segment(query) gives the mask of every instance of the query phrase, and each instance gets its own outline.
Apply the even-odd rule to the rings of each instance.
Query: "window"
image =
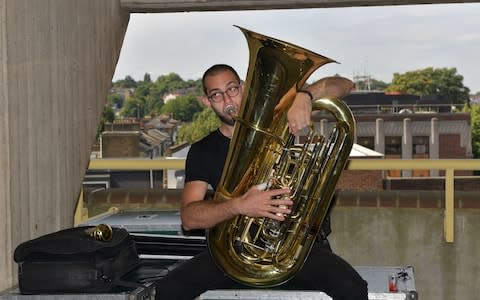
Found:
[[[402,137],[398,136],[388,136],[386,137],[385,138],[385,153],[386,155],[390,155],[401,156],[402,152]]]
[[[371,137],[357,137],[357,144],[358,144],[365,147],[370,149],[375,150],[374,137],[370,136]]]
[[[427,136],[413,136],[412,139],[412,143],[413,147],[412,152],[415,158],[417,156],[424,158],[428,158],[429,154],[429,137]]]

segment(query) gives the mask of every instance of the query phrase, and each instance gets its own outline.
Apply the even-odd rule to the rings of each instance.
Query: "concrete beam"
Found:
[[[461,3],[473,3],[480,2],[480,0],[469,0],[465,1],[459,0],[284,0],[270,1],[248,0],[189,0],[180,1],[178,0],[120,0],[121,6],[125,11],[136,13],[173,12],[211,11],[260,10],[285,9],[320,8],[343,7],[376,6],[403,5],[426,4]]]

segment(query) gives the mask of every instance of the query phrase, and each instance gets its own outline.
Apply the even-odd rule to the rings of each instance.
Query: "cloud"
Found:
[[[234,25],[238,25],[257,32],[298,45],[336,60],[342,64],[328,64],[313,74],[312,80],[335,74],[351,77],[359,73],[367,73],[377,79],[389,82],[395,72],[403,72],[429,66],[436,67],[456,67],[459,73],[464,76],[464,84],[474,92],[480,90],[480,63],[477,58],[480,47],[480,19],[478,15],[480,3],[468,4],[416,5],[407,6],[277,10],[263,11],[167,13],[157,14],[132,14],[114,79],[130,75],[137,79],[142,79],[144,73],[150,70],[153,79],[160,75],[174,72],[186,79],[198,79],[206,68],[215,63],[229,63],[238,69],[240,75],[244,78],[248,64],[248,49],[244,36]]]
[[[480,41],[480,32],[470,32],[472,33],[467,33],[460,35],[456,37],[456,40],[463,42],[471,42]]]

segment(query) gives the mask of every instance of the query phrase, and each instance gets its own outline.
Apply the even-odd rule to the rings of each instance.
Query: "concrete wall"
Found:
[[[75,1],[53,0],[36,1],[20,0],[0,0],[0,243],[3,247],[0,256],[0,290],[6,289],[16,282],[16,265],[12,262],[13,251],[20,242],[63,228],[72,226],[74,210],[84,172],[89,160],[90,151],[119,55],[130,14],[121,10],[119,0],[89,0]]]
[[[445,243],[443,235],[443,209],[395,208],[335,207],[332,214],[332,233],[330,239],[334,251],[353,265],[362,266],[402,266],[413,265],[415,272],[416,287],[419,294],[419,299],[424,300],[478,299],[480,288],[478,274],[480,274],[480,239],[478,238],[480,230],[480,209],[455,209],[455,243]]]

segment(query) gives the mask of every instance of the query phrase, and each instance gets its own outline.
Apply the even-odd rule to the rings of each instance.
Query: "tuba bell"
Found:
[[[225,201],[242,195],[252,186],[263,186],[267,189],[290,188],[293,203],[290,214],[281,222],[268,218],[255,218],[242,215],[221,223],[207,231],[208,248],[216,264],[231,278],[245,285],[256,287],[269,287],[279,285],[291,279],[302,267],[315,241],[330,204],[340,174],[345,166],[353,144],[355,123],[352,113],[343,101],[335,98],[325,98],[314,100],[311,107],[315,111],[324,111],[334,117],[336,123],[326,137],[311,127],[304,143],[296,145],[294,136],[288,132],[287,112],[293,101],[297,92],[316,69],[325,64],[335,61],[297,46],[238,27],[246,37],[250,53],[250,58],[242,101],[220,182],[214,196],[214,201]]]

